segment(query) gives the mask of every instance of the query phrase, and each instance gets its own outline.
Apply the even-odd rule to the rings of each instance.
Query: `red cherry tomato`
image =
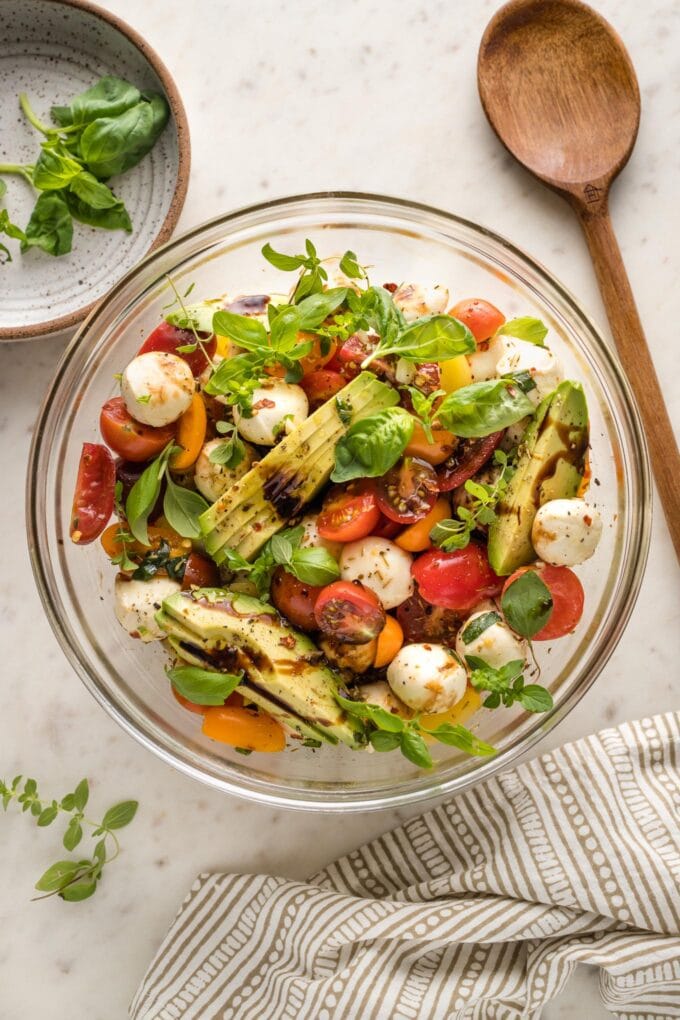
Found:
[[[373,345],[367,342],[366,338],[354,333],[336,350],[335,354],[326,367],[330,370],[341,373],[346,380],[355,378],[361,371],[361,364],[373,349]]]
[[[209,363],[203,350],[199,345],[194,352],[181,354],[176,348],[196,344],[196,338],[191,330],[181,329],[163,321],[152,331],[139,349],[138,355],[155,351],[177,354],[186,361],[195,377],[199,376]],[[199,333],[203,347],[210,358],[214,355],[216,347],[216,338],[206,333]]]
[[[534,636],[533,640],[553,640],[564,636],[574,630],[581,618],[584,606],[584,591],[580,581],[574,572],[566,567],[543,564],[535,567],[523,567],[514,572],[506,581],[503,588],[503,595],[514,581],[528,570],[535,570],[550,592],[553,602],[553,608],[547,624]]]
[[[504,581],[494,573],[489,564],[485,547],[475,542],[470,542],[466,548],[448,552],[437,549],[430,550],[418,558],[412,566],[412,573],[418,583],[420,595],[432,605],[463,612],[472,609],[485,598],[498,594]]]
[[[277,609],[295,626],[306,631],[317,631],[317,624],[315,616],[315,606],[318,598],[323,588],[319,586],[312,586],[305,584],[282,567],[278,567],[274,573],[271,588],[271,594],[272,600]]]
[[[469,328],[478,344],[491,338],[499,327],[505,322],[505,316],[494,306],[483,299],[464,299],[452,307],[448,314],[457,319]]]
[[[465,615],[452,610],[434,606],[424,600],[420,593],[416,591],[396,609],[396,616],[403,630],[406,643],[441,643],[454,647],[458,631]]]
[[[104,442],[126,461],[141,462],[150,460],[157,456],[173,438],[175,434],[175,424],[155,428],[138,422],[130,416],[121,397],[114,397],[103,405],[100,415],[100,429]]]
[[[439,492],[447,492],[457,488],[478,472],[488,462],[501,440],[505,430],[501,430],[479,439],[461,441],[455,451],[439,469],[437,474]]]
[[[113,513],[115,485],[115,465],[110,452],[101,444],[83,443],[74,496],[70,528],[70,537],[77,544],[89,544],[101,535]]]
[[[352,644],[366,644],[376,638],[385,625],[386,615],[376,595],[358,583],[338,581],[324,588],[318,596],[315,607],[315,616],[318,628],[340,642]]]
[[[372,530],[371,534],[377,537],[385,538],[390,540],[396,537],[402,530],[402,525],[381,514],[380,519],[376,525]]]
[[[438,493],[437,473],[429,463],[414,457],[406,456],[377,481],[376,493],[379,509],[388,518],[400,524],[411,524],[427,516],[436,501]]]
[[[346,379],[338,372],[323,368],[311,372],[302,378],[300,385],[306,394],[311,408],[315,409],[336,395],[346,384]]]
[[[220,576],[217,567],[212,561],[197,553],[191,552],[188,557],[182,582],[182,589],[187,590],[192,587],[209,588],[220,586]]]
[[[377,505],[375,492],[370,488],[361,484],[355,487],[351,485],[345,488],[332,491],[317,519],[317,527],[319,535],[326,540],[340,542],[351,542],[370,535],[380,519],[380,511]]]

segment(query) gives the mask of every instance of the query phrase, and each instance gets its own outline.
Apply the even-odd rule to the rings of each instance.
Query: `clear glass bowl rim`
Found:
[[[627,378],[612,351],[572,293],[535,259],[501,235],[474,222],[431,205],[384,195],[351,191],[337,190],[298,194],[243,207],[203,222],[173,239],[146,256],[103,297],[85,319],[66,348],[38,412],[28,463],[26,490],[26,523],[31,563],[39,595],[53,631],[70,664],[96,700],[127,733],[174,768],[214,788],[250,800],[273,806],[328,812],[371,811],[403,806],[458,792],[492,776],[530,749],[569,713],[601,673],[618,642],[636,602],[645,569],[650,545],[652,500],[649,457],[641,421]],[[391,791],[355,796],[351,789],[340,794],[285,790],[267,791],[258,783],[249,784],[241,775],[232,780],[206,772],[193,758],[198,756],[173,752],[149,721],[132,717],[104,691],[97,675],[90,667],[77,643],[72,641],[60,613],[61,600],[47,558],[42,554],[41,521],[48,494],[40,485],[44,427],[66,371],[110,301],[138,277],[146,267],[220,227],[268,212],[275,214],[302,203],[322,203],[334,200],[357,202],[359,207],[374,205],[384,211],[438,217],[467,230],[511,253],[553,291],[596,343],[598,352],[619,388],[629,419],[624,425],[636,454],[635,484],[639,498],[638,517],[641,524],[635,551],[629,556],[618,618],[604,639],[590,670],[554,710],[536,719],[531,729],[518,737],[499,756],[482,761],[472,773],[446,780],[434,775],[430,784],[419,779],[400,783]]]

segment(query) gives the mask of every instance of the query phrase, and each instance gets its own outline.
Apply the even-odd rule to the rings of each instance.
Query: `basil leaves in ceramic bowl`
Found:
[[[148,252],[169,238],[181,212],[189,180],[190,148],[186,115],[174,82],[161,60],[136,32],[113,15],[83,0],[5,0],[0,28],[0,88],[4,97],[0,112],[0,340],[23,340],[51,334],[76,326],[103,295]]]

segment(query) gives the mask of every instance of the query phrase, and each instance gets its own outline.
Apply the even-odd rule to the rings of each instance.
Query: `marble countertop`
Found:
[[[106,6],[133,24],[164,57],[183,95],[192,128],[193,164],[189,195],[178,229],[185,229],[224,210],[288,194],[336,188],[381,192],[431,203],[490,226],[535,256],[572,290],[607,333],[604,313],[579,227],[565,204],[522,172],[501,149],[482,116],[475,85],[476,46],[497,0],[417,3],[412,0],[351,0],[336,6],[310,0],[202,0],[198,5],[169,0],[108,0]],[[124,855],[108,874],[95,898],[81,904],[31,903],[32,883],[59,851],[53,829],[39,833],[15,812],[0,819],[0,1018],[61,1020],[68,1015],[97,1020],[120,1020],[153,952],[196,873],[205,869],[266,871],[300,878],[407,816],[405,810],[334,818],[275,810],[218,794],[174,772],[124,734],[99,708],[69,668],[43,615],[31,575],[24,534],[23,488],[28,447],[37,407],[64,347],[63,339],[5,346],[0,352],[0,418],[5,476],[1,511],[5,584],[0,595],[0,620],[5,663],[0,732],[0,776],[28,771],[58,795],[87,774],[93,802],[104,808],[122,796],[140,799],[138,818],[124,834]],[[680,393],[676,337],[680,275],[680,7],[669,0],[657,0],[643,18],[636,0],[596,0],[596,7],[617,25],[638,70],[644,106],[638,146],[612,197],[613,218],[675,425],[680,430]],[[610,724],[678,707],[679,620],[678,571],[671,543],[657,502],[648,570],[631,622],[605,673],[538,751]],[[581,969],[543,1015],[548,1019],[608,1016],[598,1002],[595,973]]]

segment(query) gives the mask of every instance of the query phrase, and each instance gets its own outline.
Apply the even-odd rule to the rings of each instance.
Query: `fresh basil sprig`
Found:
[[[548,332],[547,328],[542,321],[536,318],[535,317],[520,317],[504,322],[497,331],[496,335],[506,335],[540,346],[544,346],[544,339]]]
[[[526,638],[531,639],[548,623],[553,611],[553,600],[549,589],[535,570],[527,570],[512,582],[504,592],[501,601],[502,611],[510,627],[517,633]]]
[[[414,412],[425,434],[428,443],[433,443],[434,439],[432,430],[438,417],[437,408],[441,397],[445,395],[446,391],[438,390],[427,396],[415,387],[410,386],[405,387],[410,396]]]
[[[237,675],[208,670],[194,666],[183,666],[165,670],[168,676],[176,690],[184,697],[196,704],[212,706],[223,704],[226,700],[237,688],[243,679],[243,672]]]
[[[525,664],[523,660],[513,660],[498,668],[493,667],[480,657],[471,655],[465,657],[470,670],[470,682],[475,689],[490,692],[483,703],[484,708],[494,709],[502,705],[510,707],[517,701],[528,711],[538,713],[548,711],[554,706],[552,696],[546,688],[537,684],[525,684],[523,673]]]
[[[405,409],[398,407],[388,407],[352,424],[335,446],[335,465],[330,478],[336,482],[343,482],[362,477],[379,477],[386,473],[401,457],[413,434],[416,420]],[[399,398],[395,392],[395,402]]]
[[[379,336],[379,343],[361,365],[365,369],[374,359],[388,355],[396,355],[410,362],[443,362],[459,355],[473,352],[476,348],[475,340],[468,327],[455,318],[444,314],[426,316],[408,324],[394,302],[391,294],[382,287],[369,287],[361,297],[358,312],[365,317],[371,327]]]
[[[194,539],[201,537],[201,530],[197,519],[210,507],[207,501],[197,492],[185,488],[175,483],[168,472],[166,472],[166,489],[163,506],[164,515],[171,527],[183,537]]]
[[[129,529],[137,541],[146,546],[150,545],[148,534],[148,518],[159,497],[163,480],[165,477],[166,488],[163,505],[163,512],[170,526],[184,538],[199,538],[201,533],[198,523],[198,518],[209,506],[205,499],[197,493],[176,484],[171,477],[168,470],[168,464],[172,455],[182,450],[171,441],[158,456],[145,470],[133,486],[127,498],[125,511]]]
[[[344,697],[338,694],[336,698],[341,707],[350,715],[372,725],[369,740],[376,751],[385,752],[399,748],[404,756],[413,763],[422,768],[432,768],[433,760],[422,734],[428,735],[441,742],[474,756],[488,756],[496,753],[492,746],[474,736],[471,732],[461,725],[447,723],[431,729],[423,726],[418,715],[411,719],[405,719],[378,706]]]
[[[218,421],[215,426],[218,433],[226,437],[222,443],[211,451],[208,458],[210,462],[230,469],[234,469],[239,466],[246,457],[246,448],[237,431],[235,424],[224,421]]]
[[[470,384],[452,392],[443,400],[438,409],[437,416],[442,427],[463,438],[480,438],[505,428],[520,420],[534,411],[534,405],[514,380],[503,378]]]
[[[481,482],[468,479],[464,484],[465,492],[471,497],[469,506],[457,506],[456,517],[442,520],[433,527],[430,533],[430,537],[434,544],[446,552],[467,547],[473,533],[480,525],[489,526],[496,518],[496,506],[506,493],[514,468],[504,451],[496,450],[494,454],[494,463],[502,468],[498,476],[492,483]]]
[[[226,564],[232,571],[246,573],[256,586],[261,598],[268,595],[273,573],[277,566],[281,566],[304,584],[312,586],[326,586],[341,577],[337,561],[324,547],[303,547],[301,543],[304,536],[304,527],[298,526],[280,531],[267,542],[258,557],[250,563],[234,550],[225,549]]]
[[[302,270],[293,293],[293,303],[297,304],[310,294],[322,292],[324,285],[328,278],[327,272],[322,265],[314,245],[310,240],[306,238],[305,245],[306,254],[292,255],[276,252],[268,242],[262,249],[262,254],[269,263],[284,272]]]

